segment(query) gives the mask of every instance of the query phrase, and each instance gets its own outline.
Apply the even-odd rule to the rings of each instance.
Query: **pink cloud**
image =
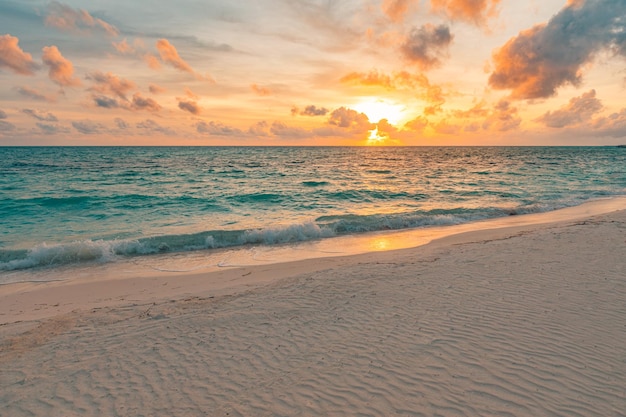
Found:
[[[45,65],[49,67],[49,78],[61,86],[66,87],[82,85],[79,79],[73,77],[74,68],[71,62],[62,56],[62,55],[55,45],[42,48],[43,54],[42,59]]]
[[[161,58],[164,62],[168,63],[178,70],[185,72],[191,73],[195,73],[191,66],[184,61],[179,55],[177,50],[168,40],[164,39],[157,40],[156,46]]]
[[[25,52],[18,46],[19,39],[8,34],[0,36],[0,68],[7,68],[18,74],[25,75],[34,75],[34,71],[40,67],[33,61],[31,54]]]
[[[69,6],[54,1],[48,5],[48,13],[45,19],[45,25],[65,31],[76,32],[82,32],[94,28],[98,28],[104,31],[111,36],[118,36],[119,32],[116,27],[98,18],[93,17],[90,13],[82,9],[74,9]]]

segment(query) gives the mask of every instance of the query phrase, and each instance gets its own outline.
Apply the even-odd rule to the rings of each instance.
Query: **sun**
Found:
[[[402,105],[387,100],[375,98],[370,98],[353,106],[354,110],[365,114],[372,123],[378,123],[380,120],[385,119],[391,124],[395,125],[401,120],[404,115],[405,107]]]

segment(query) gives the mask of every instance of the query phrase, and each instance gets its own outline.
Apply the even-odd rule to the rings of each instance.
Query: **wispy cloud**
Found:
[[[30,87],[24,86],[15,88],[20,95],[34,100],[52,102],[56,101],[56,96],[50,94],[46,94],[36,90]]]
[[[42,121],[53,122],[57,122],[58,118],[53,114],[48,112],[38,110],[30,109],[23,109],[22,112],[38,120]]]
[[[86,135],[97,134],[102,132],[106,128],[102,124],[89,120],[84,120],[80,121],[74,121],[70,124],[79,132]]]
[[[39,69],[39,65],[33,61],[31,54],[23,51],[18,45],[19,39],[8,34],[0,36],[0,68],[7,68],[18,74],[25,75],[34,75],[35,71]]]
[[[266,87],[262,87],[256,84],[252,84],[250,87],[251,89],[256,95],[261,96],[268,96],[272,94],[272,90],[270,88]]]
[[[101,19],[94,17],[88,12],[82,9],[75,9],[67,5],[54,1],[48,5],[45,21],[45,25],[64,31],[83,33],[95,29],[102,30],[110,36],[118,36],[119,32],[117,28]]]
[[[626,18],[626,3],[622,0],[590,0],[583,2],[571,1],[546,24],[541,24],[521,32],[493,54],[495,69],[489,79],[489,84],[496,89],[510,89],[512,99],[533,99],[553,96],[561,86],[569,84],[576,86],[580,85],[585,66],[592,61],[598,52],[604,49],[610,50],[615,54],[626,56]]]
[[[213,78],[209,75],[203,75],[195,71],[179,54],[177,49],[166,39],[159,39],[156,43],[157,50],[162,61],[181,71],[194,75],[197,79],[215,82]],[[157,68],[161,64],[155,61],[156,57],[148,53],[144,58],[152,68]]]
[[[172,129],[168,127],[164,127],[155,121],[151,119],[147,119],[143,121],[136,124],[136,127],[144,131],[144,134],[149,135],[156,133],[165,135],[172,136],[176,135],[176,132]]]

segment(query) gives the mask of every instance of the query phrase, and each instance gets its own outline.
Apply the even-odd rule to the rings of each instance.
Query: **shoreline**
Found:
[[[19,282],[0,285],[0,325],[41,320],[77,310],[87,310],[93,308],[143,305],[174,301],[190,297],[219,297],[241,293],[297,275],[359,263],[366,259],[384,257],[396,251],[417,250],[427,253],[445,246],[512,236],[521,232],[530,232],[547,227],[555,227],[579,220],[626,209],[626,197],[615,197],[587,202],[580,205],[543,213],[526,214],[485,220],[457,225],[351,235],[301,243],[231,251],[198,252],[181,256],[186,262],[193,257],[201,263],[211,256],[221,256],[225,252],[231,252],[228,258],[238,258],[237,264],[218,261],[190,271],[160,270],[132,262],[92,265],[85,268],[66,268],[73,277],[60,280]],[[163,257],[171,266],[172,256],[153,255],[152,263]],[[45,270],[37,272],[45,274]]]
[[[602,214],[601,205],[587,206],[549,218],[511,220],[509,227],[487,228],[445,236],[416,248],[271,264],[188,275],[33,285],[2,292],[0,335],[0,413],[18,417],[37,415],[126,416],[210,415],[215,416],[362,415],[496,415],[519,416],[539,415],[622,416],[626,399],[626,333],[623,319],[626,314],[626,212],[623,202]],[[19,312],[29,306],[40,310]]]

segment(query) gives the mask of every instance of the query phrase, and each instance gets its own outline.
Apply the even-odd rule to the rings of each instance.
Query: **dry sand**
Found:
[[[392,416],[626,416],[626,210],[581,219],[479,231],[447,237],[417,248],[237,269],[164,279],[147,277],[135,279],[39,284],[14,284],[0,287],[0,416]]]

